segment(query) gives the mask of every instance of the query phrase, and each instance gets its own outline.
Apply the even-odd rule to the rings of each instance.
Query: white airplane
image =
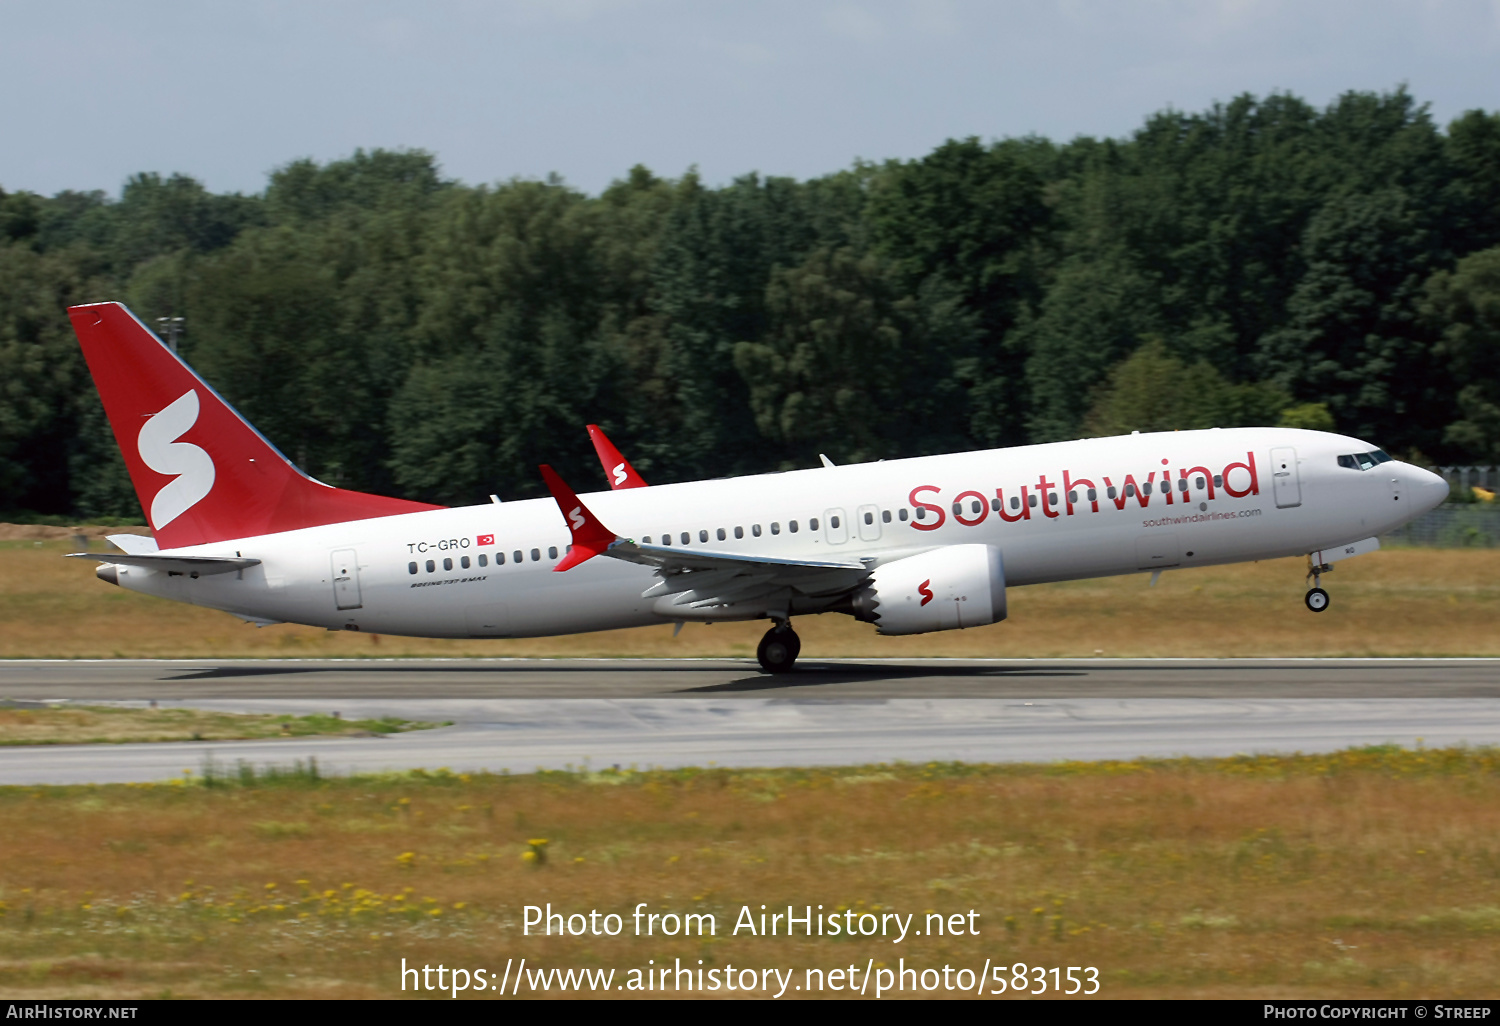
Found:
[[[395,635],[474,638],[544,636],[686,621],[770,620],[757,659],[769,673],[791,670],[801,647],[789,621],[796,615],[838,611],[874,624],[880,634],[899,635],[981,626],[1005,619],[1008,586],[1308,554],[1313,584],[1305,605],[1317,613],[1329,605],[1319,579],[1335,561],[1379,548],[1376,538],[1439,504],[1449,492],[1444,480],[1355,438],[1307,430],[1255,428],[1149,433],[840,466],[721,480],[627,488],[578,496],[547,466],[540,468],[555,501],[540,499],[448,508],[332,488],[301,473],[121,304],[105,302],[68,311],[155,538],[111,536],[122,551],[97,568],[99,578],[124,588],[229,612],[259,626],[284,622]],[[605,469],[625,463],[609,445]]]

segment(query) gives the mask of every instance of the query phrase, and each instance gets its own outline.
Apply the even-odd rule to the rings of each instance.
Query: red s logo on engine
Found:
[[[920,584],[917,590],[923,597],[919,605],[924,606],[934,599],[933,593],[930,588],[931,581],[928,579]]]

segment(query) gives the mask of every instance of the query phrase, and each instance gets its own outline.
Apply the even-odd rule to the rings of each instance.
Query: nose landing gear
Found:
[[[1309,568],[1307,576],[1313,583],[1313,587],[1306,593],[1305,602],[1308,609],[1315,613],[1325,611],[1329,606],[1331,601],[1327,592],[1320,587],[1322,573],[1332,572],[1333,568],[1330,564],[1319,562],[1315,564],[1309,555]]]
[[[791,672],[796,659],[800,653],[800,640],[787,621],[778,621],[763,637],[758,647],[757,658],[763,670],[774,674]]]

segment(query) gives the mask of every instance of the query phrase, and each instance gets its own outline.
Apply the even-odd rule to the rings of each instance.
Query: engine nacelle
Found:
[[[1002,553],[998,547],[981,544],[969,544],[944,547],[882,565],[873,572],[870,584],[850,599],[856,619],[876,624],[879,634],[902,635],[975,627],[998,622],[1006,618],[1006,595]]]

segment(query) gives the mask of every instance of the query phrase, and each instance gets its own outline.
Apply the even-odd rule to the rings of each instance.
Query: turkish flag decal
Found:
[[[477,536],[476,541],[479,546],[489,546],[494,544],[494,534],[486,534],[484,535]]]

